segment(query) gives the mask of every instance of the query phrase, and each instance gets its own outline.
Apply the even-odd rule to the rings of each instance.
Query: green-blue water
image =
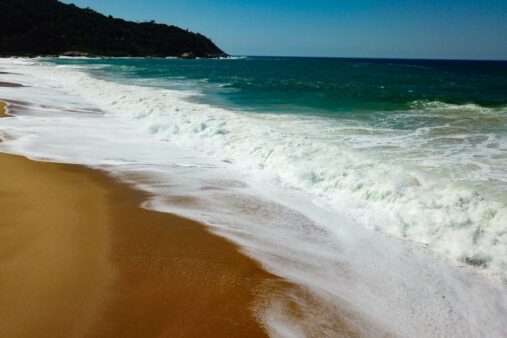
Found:
[[[59,58],[58,64],[108,64],[102,71],[131,79],[158,80],[160,85],[175,86],[174,80],[180,86],[191,88],[195,86],[206,93],[215,95],[217,101],[244,109],[262,110],[271,112],[275,109],[285,112],[307,113],[314,110],[326,114],[338,114],[344,112],[363,112],[390,111],[410,108],[415,101],[439,101],[454,104],[464,104],[471,103],[487,107],[501,107],[507,105],[507,62],[365,59],[296,58],[249,57],[244,59],[230,60],[119,59],[78,61]]]

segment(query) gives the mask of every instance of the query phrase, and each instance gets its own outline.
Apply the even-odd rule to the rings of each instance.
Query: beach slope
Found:
[[[260,289],[272,289],[280,283],[278,279],[260,269],[258,265],[238,252],[234,245],[207,232],[202,225],[176,216],[141,209],[139,205],[145,195],[113,180],[100,172],[77,166],[37,162],[11,155],[0,154],[0,191],[0,235],[3,244],[0,248],[0,319],[0,331],[4,337],[75,337],[79,336],[122,337],[256,337],[266,335],[253,316],[252,307]]]

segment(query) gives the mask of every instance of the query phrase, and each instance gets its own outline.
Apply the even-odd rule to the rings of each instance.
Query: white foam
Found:
[[[436,253],[454,259],[457,264],[481,259],[488,273],[504,274],[507,269],[507,220],[498,220],[507,206],[507,141],[504,135],[455,132],[460,124],[447,125],[450,113],[457,110],[464,120],[476,118],[478,111],[492,119],[505,118],[502,112],[496,112],[473,105],[459,106],[440,103],[414,103],[414,111],[407,112],[412,120],[438,118],[438,110],[444,123],[434,128],[420,128],[414,131],[374,127],[354,121],[337,121],[329,119],[234,112],[187,101],[195,92],[170,90],[143,86],[127,85],[96,79],[83,72],[75,71],[76,65],[68,66],[38,66],[30,71],[56,87],[65,84],[66,89],[89,100],[112,116],[135,121],[139,131],[233,164],[241,171],[258,181],[303,190],[312,196],[324,199],[340,213],[349,216],[364,226],[429,246]],[[423,109],[432,109],[428,115]]]
[[[359,222],[370,224],[359,215],[380,226],[389,215],[381,211],[391,201],[401,200],[402,206],[418,209],[410,194],[427,199],[420,187],[426,179],[380,162],[368,162],[360,152],[351,152],[337,140],[334,144],[324,129],[320,140],[310,133],[314,128],[336,128],[326,125],[327,121],[310,118],[298,120],[288,116],[252,116],[185,102],[190,94],[146,87],[130,86],[95,79],[74,69],[14,64],[2,61],[15,72],[32,74],[37,77],[11,75],[13,83],[21,80],[33,86],[17,91],[2,88],[2,97],[19,99],[30,92],[30,101],[36,105],[24,115],[0,120],[0,133],[10,136],[0,149],[41,159],[84,164],[104,169],[153,193],[155,197],[145,203],[145,207],[179,214],[205,222],[217,233],[232,240],[270,271],[301,285],[302,289],[272,302],[270,307],[259,307],[259,315],[273,336],[334,336],[337,318],[364,335],[373,336],[382,331],[401,336],[440,336],[453,337],[476,336],[503,336],[507,331],[503,318],[507,315],[506,286],[497,278],[489,279],[456,269],[426,254],[423,250],[367,230]],[[71,108],[76,111],[88,111],[97,106],[108,112],[106,116],[54,110],[40,116],[40,105]],[[296,299],[303,316],[293,319],[283,303],[289,298]],[[326,190],[341,188],[345,191],[355,184],[359,186],[348,195],[330,198]],[[491,226],[502,230],[504,215],[500,209],[492,219]],[[353,132],[355,139],[362,129],[365,134],[375,132],[358,125]],[[371,194],[361,205],[357,205],[357,194]],[[403,196],[390,196],[390,191],[402,190]],[[312,299],[301,297],[302,290],[310,292]],[[443,190],[441,198],[465,198],[445,195]],[[331,147],[333,153],[325,152],[323,146]],[[351,127],[342,128],[342,136]],[[178,203],[182,196],[187,203]],[[414,221],[425,216],[419,213]],[[339,212],[349,210],[348,215]]]

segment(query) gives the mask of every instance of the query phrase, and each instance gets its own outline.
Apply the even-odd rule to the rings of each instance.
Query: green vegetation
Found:
[[[43,56],[62,55],[81,56],[128,56],[161,57],[173,56],[190,58],[197,57],[217,57],[227,55],[205,36],[187,31],[171,25],[157,24],[153,21],[140,23],[131,22],[98,13],[89,8],[83,9],[71,4],[65,4],[55,0],[0,0],[0,56]]]

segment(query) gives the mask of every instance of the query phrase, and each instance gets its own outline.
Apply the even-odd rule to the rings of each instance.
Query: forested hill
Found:
[[[205,36],[172,26],[150,22],[137,23],[102,15],[88,8],[83,9],[71,4],[65,4],[55,0],[0,0],[0,56],[94,55],[101,56],[129,56],[162,57],[170,56],[185,57],[213,57],[227,55]]]

